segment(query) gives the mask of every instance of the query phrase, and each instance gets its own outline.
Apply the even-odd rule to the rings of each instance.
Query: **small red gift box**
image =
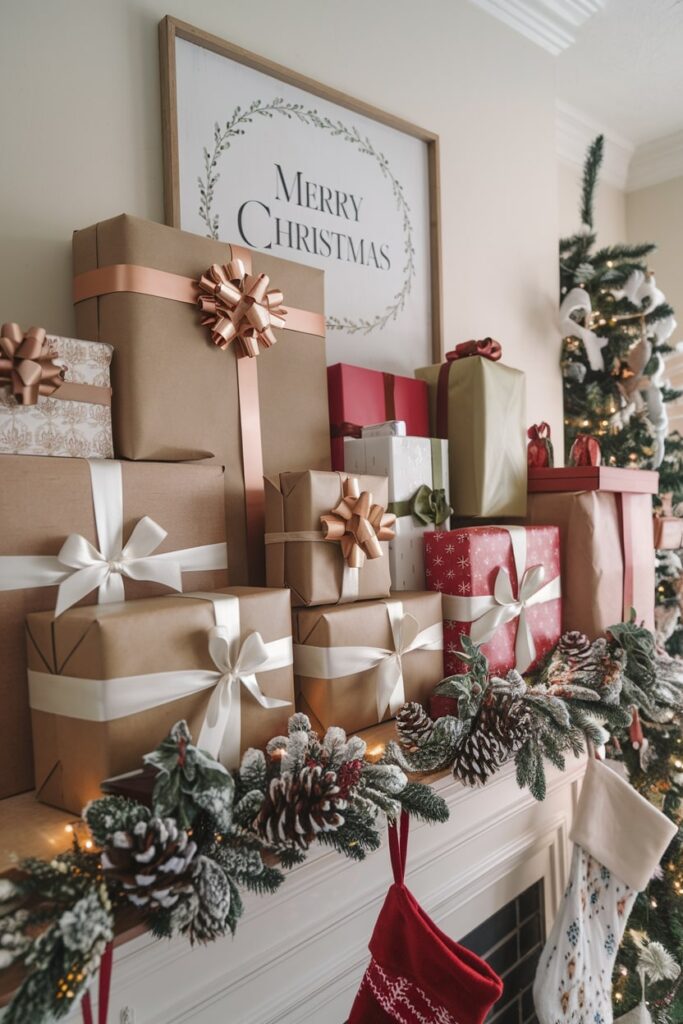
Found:
[[[339,363],[328,368],[328,389],[332,445],[332,469],[344,471],[344,436],[360,437],[360,427],[391,420],[405,420],[407,436],[430,437],[428,387],[424,381],[360,367]]]
[[[461,634],[468,635],[488,659],[491,672],[501,675],[514,668],[521,672],[532,671],[560,638],[562,627],[559,530],[553,526],[482,526],[425,534],[425,562],[428,588],[443,593],[445,668],[447,675],[461,673],[465,667],[459,656]]]

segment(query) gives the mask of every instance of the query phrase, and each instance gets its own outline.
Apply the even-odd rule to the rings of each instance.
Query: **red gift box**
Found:
[[[360,427],[396,419],[405,421],[407,436],[430,437],[428,387],[424,381],[341,363],[328,367],[328,389],[332,445],[332,469],[344,471],[344,436],[360,436]]]
[[[443,593],[445,668],[447,676],[463,672],[466,666],[458,655],[461,651],[460,637],[463,633],[480,645],[489,662],[491,672],[501,675],[516,667],[521,672],[532,671],[557,642],[562,632],[562,608],[560,581],[560,544],[558,528],[553,526],[484,526],[425,534],[425,562],[428,588]]]

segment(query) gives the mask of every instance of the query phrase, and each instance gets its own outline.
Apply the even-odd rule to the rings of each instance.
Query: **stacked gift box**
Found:
[[[0,760],[1,797],[36,786],[39,798],[77,813],[106,777],[131,772],[179,718],[186,718],[198,744],[232,768],[245,750],[281,733],[296,706],[321,724],[357,731],[390,718],[406,700],[427,703],[445,672],[463,672],[461,636],[481,645],[495,673],[531,671],[555,643],[562,628],[561,576],[581,600],[574,563],[576,506],[553,486],[553,505],[530,476],[527,508],[525,375],[503,363],[499,344],[489,339],[457,346],[444,362],[407,377],[341,364],[326,368],[322,271],[123,215],[74,234],[74,303],[79,341],[5,324],[0,343],[0,455],[3,473],[0,590],[6,653],[0,698],[7,729]],[[626,555],[644,504],[622,498],[603,502],[593,495],[581,514],[596,532],[620,532],[619,602],[645,600],[645,561]],[[584,558],[588,578],[598,559],[597,544]]]

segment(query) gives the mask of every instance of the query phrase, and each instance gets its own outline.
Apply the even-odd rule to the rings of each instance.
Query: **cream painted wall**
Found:
[[[651,240],[657,243],[657,250],[651,258],[650,264],[655,273],[658,286],[663,290],[669,302],[676,312],[679,326],[671,341],[675,343],[683,340],[683,176],[628,193],[626,197],[627,237],[629,241]],[[667,369],[673,386],[683,389],[683,354],[676,354],[667,359]],[[683,432],[683,399],[668,406],[671,429]]]
[[[599,244],[611,244],[624,241],[626,237],[626,197],[624,191],[614,186],[604,183],[598,183],[595,206],[595,222]],[[582,173],[581,169],[561,161],[558,165],[559,212],[560,237],[570,235],[577,231],[580,225],[580,208]]]
[[[0,94],[0,121],[3,126],[3,157],[0,163],[0,217],[4,243],[0,250],[0,308],[2,318],[44,324],[56,332],[71,332],[73,321],[69,299],[71,230],[124,211],[154,219],[162,219],[162,177],[156,23],[168,12],[440,133],[446,345],[489,334],[503,341],[506,361],[528,373],[529,421],[549,420],[559,438],[562,418],[556,318],[557,181],[554,148],[554,68],[551,56],[463,0],[433,0],[420,11],[411,0],[288,0],[263,0],[256,9],[228,0],[66,0],[2,0],[3,88]]]

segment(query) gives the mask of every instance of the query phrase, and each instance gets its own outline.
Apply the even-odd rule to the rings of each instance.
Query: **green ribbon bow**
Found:
[[[446,521],[453,511],[449,505],[443,488],[431,489],[428,485],[422,484],[410,499],[390,504],[389,511],[393,512],[397,517],[411,515],[421,523],[426,526],[432,523],[437,526]]]

